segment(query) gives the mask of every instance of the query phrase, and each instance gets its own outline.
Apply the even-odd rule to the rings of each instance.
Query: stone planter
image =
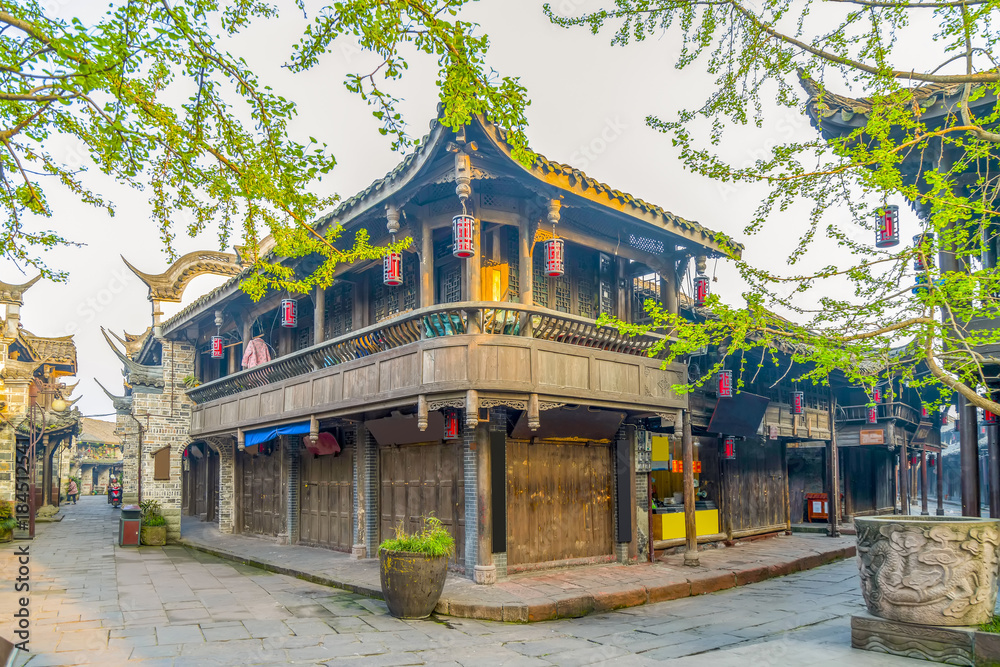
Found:
[[[428,617],[434,609],[442,593],[447,573],[448,558],[444,556],[436,557],[418,553],[379,550],[380,571],[380,582],[384,598],[390,613],[397,618],[410,619],[419,619]]]
[[[0,529],[0,543],[5,543],[13,541],[13,529],[4,530]]]
[[[162,546],[166,544],[167,526],[153,526],[141,525],[141,541],[143,545],[152,546]]]
[[[991,621],[996,601],[1000,538],[1000,520],[963,517],[925,516],[856,517],[857,555],[863,596],[870,614],[887,619],[924,625],[951,626],[973,626]]]

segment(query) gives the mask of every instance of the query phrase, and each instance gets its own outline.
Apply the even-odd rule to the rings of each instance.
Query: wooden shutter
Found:
[[[153,480],[170,480],[170,446],[166,446],[153,453],[154,463],[154,471]]]

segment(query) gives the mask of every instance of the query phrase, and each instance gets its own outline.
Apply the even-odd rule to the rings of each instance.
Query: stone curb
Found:
[[[528,623],[565,618],[576,618],[591,614],[711,593],[811,569],[840,560],[855,557],[856,546],[847,546],[815,553],[777,564],[751,566],[741,570],[696,572],[681,581],[662,580],[644,585],[623,585],[576,594],[570,593],[551,598],[543,598],[517,602],[476,602],[442,597],[435,609],[438,614],[481,620]],[[381,589],[338,580],[268,563],[181,539],[177,544],[232,561],[327,586],[339,588],[371,598],[383,599]]]

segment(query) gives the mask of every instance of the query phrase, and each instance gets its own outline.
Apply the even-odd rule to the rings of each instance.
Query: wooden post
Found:
[[[313,345],[321,343],[325,340],[325,288],[316,285],[314,296],[314,302]]]
[[[907,446],[905,444],[901,447],[899,476],[900,480],[900,498],[902,515],[910,515],[910,492],[909,488],[910,484],[909,453]]]
[[[688,566],[696,566],[700,564],[698,553],[696,524],[695,507],[696,498],[694,489],[693,454],[693,442],[690,418],[690,412],[685,411],[683,418],[682,452],[683,468],[683,495],[685,519],[686,550],[684,556],[684,564]]]
[[[492,502],[489,422],[481,422],[476,425],[476,451],[478,507],[478,560],[474,569],[474,581],[478,584],[495,584],[497,578],[496,567],[493,561],[492,530]]]
[[[532,258],[533,228],[528,218],[522,215],[519,220],[518,233],[518,249],[519,299],[521,304],[528,306],[534,305],[533,290],[533,263]],[[529,315],[522,325],[522,335],[532,338],[532,321]]]
[[[994,423],[986,424],[988,463],[988,484],[990,515],[991,518],[1000,518],[1000,453],[998,453],[998,426]]]
[[[830,412],[829,416],[831,436],[827,446],[827,459],[828,469],[827,473],[828,523],[828,537],[840,537],[839,527],[840,521],[839,485],[839,461],[838,448],[836,440],[836,424],[835,420],[836,408],[836,398],[831,384],[829,395]]]
[[[929,515],[928,506],[928,478],[927,467],[926,446],[921,446],[920,463],[921,468],[920,472],[921,476],[921,515]]]
[[[937,501],[936,516],[943,516],[945,512],[943,506],[943,470],[942,449],[936,455],[936,483]]]
[[[420,220],[421,231],[420,248],[420,286],[419,297],[421,307],[433,306],[435,302],[434,277],[434,256],[433,233],[428,220]]]
[[[42,451],[41,455],[42,459],[42,506],[50,504],[51,498],[52,457],[51,456],[49,434],[45,434],[42,438]]]
[[[844,519],[853,518],[854,514],[854,503],[852,483],[853,479],[853,451],[851,447],[844,451],[843,458],[843,483],[845,500]]]

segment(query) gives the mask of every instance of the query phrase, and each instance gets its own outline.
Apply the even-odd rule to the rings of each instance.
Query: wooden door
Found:
[[[508,566],[608,555],[613,554],[613,465],[610,445],[605,444],[568,442],[546,442],[542,444],[531,444],[527,441],[508,439],[507,448]]]
[[[345,449],[338,455],[315,456],[307,451],[303,452],[300,469],[300,500],[299,541],[306,544],[349,552],[353,542],[352,522],[353,500],[353,449]]]
[[[729,529],[734,532],[768,528],[777,528],[787,525],[785,464],[783,452],[785,446],[777,441],[749,439],[737,444],[735,460],[725,462],[723,473],[725,500],[723,504]]]
[[[192,456],[190,458],[197,460],[197,470],[193,465],[192,467],[195,491],[195,513],[202,520],[206,520],[208,503],[207,493],[208,493],[206,476],[209,467],[207,452],[200,458]],[[208,449],[207,446],[202,445],[203,449]]]
[[[282,452],[276,447],[271,455],[260,455],[253,457],[245,453],[238,454],[242,476],[241,520],[240,525],[243,533],[276,536],[284,532],[285,523],[284,510],[284,483],[281,464]]]
[[[465,518],[464,509],[464,473],[461,442],[450,442],[381,447],[379,451],[380,477],[380,539],[386,539],[395,535],[399,525],[412,532],[421,526],[422,518],[433,512],[450,531],[457,544],[453,565],[464,565]]]

